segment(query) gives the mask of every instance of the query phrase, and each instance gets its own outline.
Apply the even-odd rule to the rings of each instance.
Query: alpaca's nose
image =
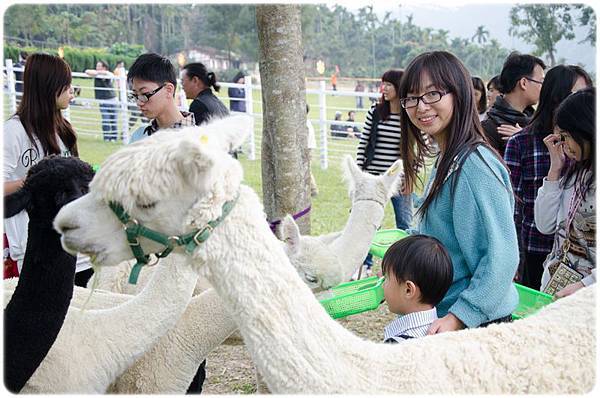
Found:
[[[76,229],[80,227],[73,223],[69,223],[69,222],[65,220],[61,220],[61,221],[55,223],[55,229],[56,229],[58,233],[63,234],[63,235],[68,232]]]

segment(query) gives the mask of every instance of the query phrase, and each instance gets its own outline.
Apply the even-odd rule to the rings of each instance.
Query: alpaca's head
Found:
[[[348,270],[355,271],[352,267],[357,268],[367,254],[371,241],[376,230],[381,224],[384,214],[384,207],[390,197],[398,192],[400,180],[403,173],[401,160],[396,161],[386,172],[379,176],[375,176],[361,171],[355,164],[350,156],[346,156],[343,161],[344,175],[349,184],[349,192],[352,202],[352,211],[364,213],[362,217],[353,217],[348,220],[345,228],[349,228],[349,223],[358,223],[362,225],[352,225],[353,229],[361,229],[361,234],[352,240],[353,248],[346,251],[359,254],[364,253],[363,258],[356,258],[357,264],[341,264],[341,261],[348,261],[347,253],[338,253],[340,245],[334,243],[341,237],[342,232],[317,237],[301,236],[298,227],[290,216],[284,218],[281,228],[284,249],[291,262],[304,282],[315,292],[328,289],[344,281],[350,277]]]
[[[311,289],[315,293],[325,290],[340,283],[344,277],[342,268],[339,263],[339,258],[331,249],[328,244],[341,234],[337,233],[318,237],[301,236],[298,226],[289,214],[282,220],[281,227],[281,235],[283,242],[284,250],[301,278]]]
[[[130,216],[146,227],[170,236],[181,235],[205,226],[206,222],[220,216],[222,204],[235,198],[243,175],[241,165],[226,152],[241,145],[250,126],[249,117],[242,115],[219,120],[205,126],[159,132],[145,139],[123,148],[106,159],[90,186],[90,193],[65,207],[56,218],[55,227],[62,235],[63,246],[68,251],[88,254],[97,266],[113,266],[133,257],[121,223],[107,205],[111,202],[118,202]],[[138,240],[146,253],[161,251],[165,247],[142,237]]]
[[[89,189],[89,185],[94,175],[92,167],[88,164],[74,157],[64,157],[53,155],[43,159],[29,169],[23,187],[13,194],[6,196],[4,201],[5,209],[4,217],[10,217],[25,209],[29,216],[30,222],[51,224],[59,211],[63,206],[87,193]]]
[[[379,203],[384,207],[390,197],[399,193],[401,181],[403,174],[403,164],[401,158],[393,163],[386,172],[378,176],[375,176],[360,170],[350,155],[346,155],[343,160],[342,168],[344,179],[348,182],[349,195],[353,204],[359,200],[371,200]]]

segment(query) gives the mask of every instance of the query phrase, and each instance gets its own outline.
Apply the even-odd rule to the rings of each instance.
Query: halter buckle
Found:
[[[193,240],[198,247],[201,243],[198,239],[198,237],[208,230],[209,233],[212,233],[213,229],[214,230],[212,226],[208,224],[204,228],[200,230],[193,236]]]

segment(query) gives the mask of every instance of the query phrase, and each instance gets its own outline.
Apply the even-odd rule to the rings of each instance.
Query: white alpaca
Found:
[[[227,175],[241,171],[239,164],[231,162],[213,143],[228,133],[207,139],[202,144],[195,138],[181,136],[166,141],[161,132],[135,146],[130,153],[118,152],[103,174],[99,174],[92,184],[90,193],[64,207],[56,218],[55,227],[63,233],[63,243],[71,249],[94,255],[99,266],[114,264],[132,257],[120,224],[103,200],[118,200],[147,227],[179,234],[202,225],[219,215],[223,204],[239,195],[236,207],[205,243],[193,252],[194,265],[205,274],[230,311],[259,370],[274,393],[577,393],[590,391],[595,381],[595,333],[594,288],[588,288],[543,309],[538,315],[512,323],[437,335],[394,345],[372,343],[357,337],[330,318],[291,265],[281,245],[268,228],[260,201],[254,192]],[[164,191],[154,190],[141,191],[127,189],[146,173],[165,183]],[[135,207],[135,201],[155,203],[151,209],[144,211]],[[189,209],[188,217],[178,219],[172,215],[178,209]],[[196,171],[189,170],[189,158],[196,162]],[[194,174],[194,184],[186,184],[190,171]],[[187,196],[179,189],[183,184],[191,191]],[[150,250],[158,250],[149,242],[144,242]],[[154,158],[159,151],[163,154],[161,159]]]
[[[355,270],[362,264],[369,251],[371,242],[384,217],[384,207],[394,193],[398,192],[402,168],[402,160],[397,160],[382,176],[375,176],[362,172],[349,155],[344,157],[342,166],[345,178],[349,183],[349,192],[352,203],[352,209],[346,225],[342,231],[320,236],[301,236],[298,228],[292,217],[286,216],[282,223],[282,239],[285,244],[285,250],[291,262],[309,287],[315,292],[328,289],[350,279]]]
[[[181,253],[174,253],[174,257],[165,259],[158,264],[149,283],[142,292],[130,300],[113,308],[85,311],[70,310],[54,344],[43,361],[22,390],[24,392],[90,392],[103,393],[114,381],[174,326],[181,316],[190,300],[198,276],[190,266],[190,257]],[[135,200],[127,206],[139,206],[135,193],[145,190],[154,190],[161,195],[167,194],[165,181],[156,180],[153,175],[147,175],[131,182],[129,187],[119,187]],[[248,125],[246,116],[236,116],[202,127],[202,131],[221,131],[225,126],[240,133],[245,133]],[[201,173],[203,159],[189,157],[180,165],[187,178],[187,184],[203,184],[205,180],[199,181],[193,179]],[[169,217],[171,223],[163,223],[163,229],[171,236],[183,226],[179,222],[186,217],[186,208],[175,209]],[[187,195],[191,190],[182,187],[181,195],[171,184],[169,193],[190,201],[196,201]],[[63,227],[76,234],[77,226],[67,225]],[[121,152],[135,151],[136,144],[124,148]],[[106,165],[111,163],[110,156],[97,175],[102,175]],[[90,245],[99,250],[102,244],[95,242]],[[167,130],[166,140],[176,135]],[[95,258],[104,264],[111,259]],[[233,173],[232,178],[241,178],[241,173]],[[143,205],[147,206],[151,203],[144,200]],[[122,227],[118,232],[123,233]],[[156,155],[161,155],[159,150]]]

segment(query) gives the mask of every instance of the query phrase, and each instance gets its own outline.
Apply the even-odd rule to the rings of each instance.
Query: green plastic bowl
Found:
[[[384,278],[380,278],[373,276],[361,280],[343,283],[331,289],[333,297],[321,300],[320,302],[332,318],[336,319],[372,310],[378,308],[384,298],[383,286]]]
[[[534,314],[540,309],[554,301],[554,297],[551,295],[514,283],[519,295],[519,304],[512,314],[512,318],[515,320],[524,318]]]
[[[397,229],[386,229],[377,231],[372,241],[370,248],[369,253],[379,258],[383,258],[386,252],[391,245],[397,241],[398,241],[410,235],[403,230]]]

